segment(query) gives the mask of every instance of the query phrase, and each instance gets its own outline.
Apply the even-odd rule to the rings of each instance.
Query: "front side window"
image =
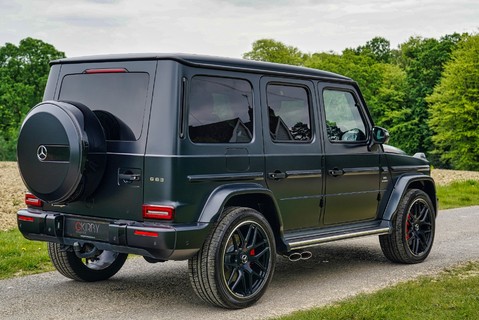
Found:
[[[304,142],[311,141],[310,111],[308,93],[307,89],[303,87],[278,84],[271,84],[267,86],[267,98],[270,134],[274,142]]]
[[[323,92],[324,105],[325,109],[327,134],[330,142],[349,141],[366,141],[366,127],[360,112],[359,107],[352,93],[347,91],[343,91],[326,89]]]
[[[203,76],[197,76],[192,78],[189,97],[189,117],[188,115],[189,136],[192,142],[197,143],[250,143],[253,137],[253,129],[252,88],[249,82],[245,80],[227,78]]]

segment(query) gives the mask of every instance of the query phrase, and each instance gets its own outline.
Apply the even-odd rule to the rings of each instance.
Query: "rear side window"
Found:
[[[278,84],[271,84],[267,86],[267,96],[269,123],[270,134],[274,142],[304,142],[311,141],[311,134],[309,98],[308,90],[303,87]]]
[[[203,76],[197,76],[192,78],[189,97],[189,117],[188,115],[189,136],[192,142],[197,143],[250,143],[253,137],[253,119],[252,98],[253,96],[251,84],[246,80],[227,78]]]
[[[147,73],[128,73],[123,73],[74,74],[65,76],[63,79],[60,92],[59,100],[80,102],[90,108],[98,117],[104,129],[107,140],[138,140],[141,134],[148,90],[149,76]]]

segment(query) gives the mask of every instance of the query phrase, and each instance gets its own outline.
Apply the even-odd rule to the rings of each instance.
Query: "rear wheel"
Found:
[[[114,275],[121,269],[127,258],[127,254],[120,253],[109,251],[101,251],[95,258],[79,258],[72,249],[66,250],[62,249],[60,244],[54,243],[48,243],[48,252],[51,260],[56,269],[64,276],[77,281],[94,282],[108,279]]]
[[[382,250],[385,255],[390,261],[410,264],[422,262],[429,254],[433,245],[435,230],[435,211],[429,196],[421,190],[413,189],[406,192],[398,208],[397,213],[393,220],[393,231],[387,235],[383,235],[379,237]]]
[[[215,229],[205,242],[203,247],[198,254],[189,260],[190,281],[198,296],[207,302],[220,307],[235,309],[248,307],[260,299],[266,290],[273,276],[276,258],[275,242],[273,233],[266,219],[258,212],[249,208],[229,208],[224,214]]]

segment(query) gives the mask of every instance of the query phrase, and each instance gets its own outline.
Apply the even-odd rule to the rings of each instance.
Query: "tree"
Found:
[[[272,62],[279,63],[294,65],[303,65],[305,59],[307,55],[300,52],[298,48],[292,46],[288,46],[278,41],[271,39],[262,39],[254,42],[252,46],[252,50],[244,54],[243,53],[243,58],[251,60]]]
[[[399,146],[407,152],[412,154],[419,151],[428,152],[433,149],[431,140],[432,132],[429,126],[429,118],[428,107],[425,98],[433,92],[435,85],[439,82],[444,65],[450,58],[451,53],[455,47],[461,36],[456,34],[443,37],[438,40],[431,38],[425,39],[418,37],[412,37],[405,43],[400,46],[399,66],[406,72],[407,88],[408,93],[406,103],[407,109],[403,116],[402,123],[399,132]]]
[[[408,116],[410,111],[407,107],[407,89],[406,74],[399,66],[391,64],[379,64],[378,67],[380,69],[381,79],[378,90],[376,94],[376,105],[375,109],[371,111],[377,125],[381,126],[388,129],[391,137],[389,143],[402,149],[404,144],[403,126],[403,122]]]
[[[459,43],[457,50],[452,53],[452,59],[446,64],[441,81],[427,100],[430,104],[431,119],[429,123],[435,134],[432,139],[435,148],[434,152],[440,155],[441,160],[457,169],[472,170],[479,170],[479,132],[478,128],[479,118],[479,34],[467,36]]]
[[[368,55],[376,61],[382,63],[390,63],[392,58],[392,52],[390,48],[390,41],[384,38],[380,37],[375,37],[367,42],[364,46],[360,46],[354,50],[357,54]]]
[[[65,57],[64,53],[58,51],[51,45],[39,40],[31,38],[21,40],[18,47],[11,43],[7,43],[2,47],[0,47],[0,160],[15,160],[15,148],[18,129],[26,113],[36,104],[42,100],[44,90],[49,72],[49,61],[56,59]]]

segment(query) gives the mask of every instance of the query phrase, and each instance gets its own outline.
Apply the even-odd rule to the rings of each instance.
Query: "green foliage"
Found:
[[[446,64],[442,79],[432,95],[426,99],[431,105],[430,111],[431,119],[429,123],[435,133],[433,140],[435,147],[435,152],[440,155],[442,161],[449,164],[458,169],[471,170],[479,170],[479,132],[478,128],[479,120],[479,34],[466,37],[460,43],[457,50],[453,52],[452,59]]]
[[[14,276],[38,273],[53,270],[46,248],[46,242],[31,241],[24,238],[18,230],[12,230],[0,232],[0,279],[10,278]]]
[[[407,91],[407,79],[405,71],[401,69],[398,65],[390,64],[380,64],[379,67],[381,75],[381,82],[376,93],[376,106],[370,106],[372,115],[377,125],[381,126],[388,129],[391,136],[389,143],[398,147],[403,148],[401,136],[404,124],[403,122],[407,117],[410,111],[407,107],[406,101],[408,96]]]
[[[294,65],[303,65],[304,61],[307,56],[299,51],[299,49],[291,46],[287,46],[280,42],[272,39],[262,39],[254,42],[252,46],[252,50],[244,54],[242,58],[259,61],[264,61],[287,64]]]
[[[357,54],[370,56],[372,58],[376,61],[380,63],[390,63],[393,57],[393,54],[390,48],[390,41],[384,38],[380,37],[376,37],[371,40],[367,42],[364,46],[361,46],[354,50]]]
[[[431,38],[424,39],[419,37],[412,37],[405,43],[400,46],[398,62],[400,67],[406,72],[407,86],[407,112],[403,114],[404,118],[400,119],[401,125],[398,131],[398,140],[396,140],[399,147],[412,154],[419,151],[428,152],[432,150],[431,132],[428,122],[428,106],[425,100],[426,97],[433,92],[435,85],[439,82],[444,65],[450,58],[450,54],[454,49],[461,36],[457,34],[447,36],[443,37],[438,40]]]
[[[0,47],[0,160],[15,160],[15,149],[17,134],[21,122],[28,111],[36,104],[42,100],[44,90],[49,72],[49,61],[65,57],[64,53],[58,51],[51,45],[39,40],[31,38],[27,38],[20,41],[18,46],[7,42],[3,47]]]
[[[16,147],[18,134],[18,130],[13,128],[8,128],[10,129],[5,130],[3,134],[0,134],[0,161],[16,161]]]

